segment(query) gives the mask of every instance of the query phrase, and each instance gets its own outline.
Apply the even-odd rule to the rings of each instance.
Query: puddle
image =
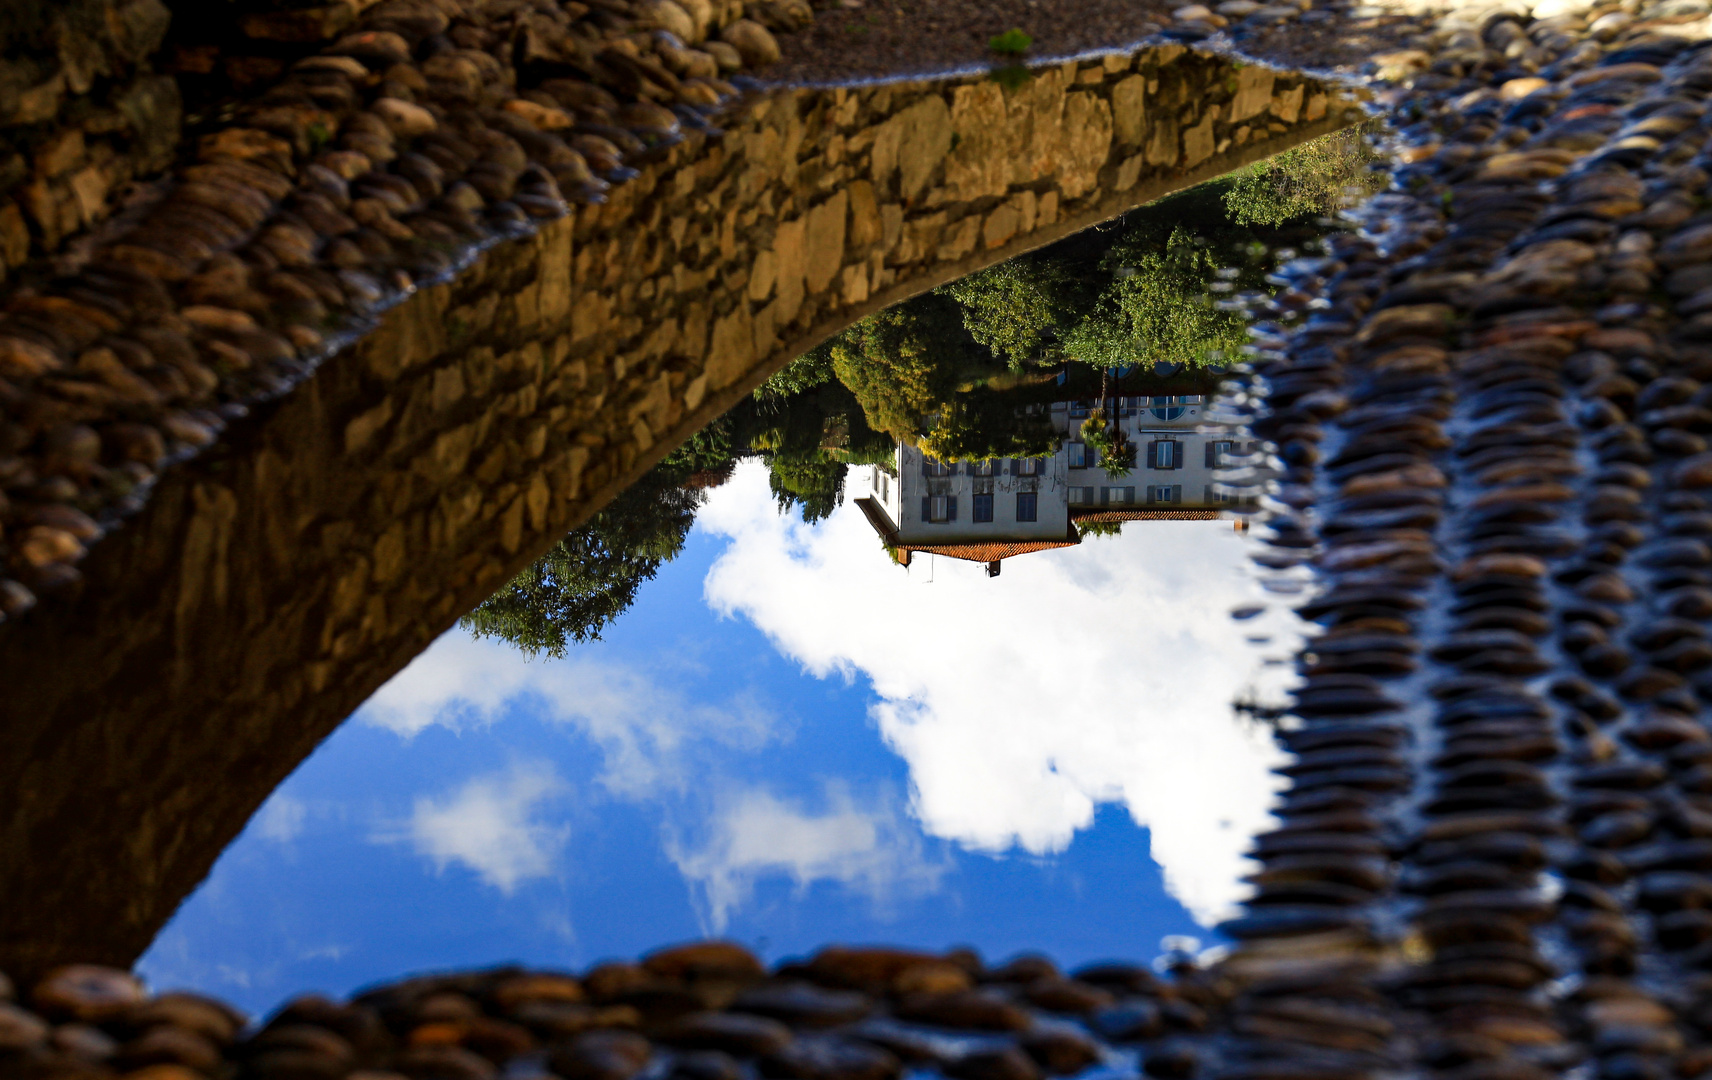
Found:
[[[1339,135],[1164,201],[870,318],[773,379],[397,675],[279,787],[140,961],[154,985],[195,987],[258,1011],[307,986],[335,994],[407,971],[518,961],[577,968],[700,935],[731,937],[773,961],[837,940],[976,949],[991,959],[1039,949],[1062,963],[1158,955],[1163,939],[1206,943],[1244,895],[1248,836],[1265,826],[1282,756],[1265,721],[1281,702],[1299,626],[1275,600],[1308,587],[1304,569],[1255,565],[1268,500],[1266,448],[1241,431],[1249,319],[1276,294],[1273,320],[1312,313],[1277,268],[1313,254],[1351,184],[1367,187],[1372,150],[1359,133]]]

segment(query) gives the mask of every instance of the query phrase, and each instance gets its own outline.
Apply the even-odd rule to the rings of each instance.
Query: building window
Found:
[[[1088,402],[1084,401],[1075,401],[1070,404],[1070,414],[1072,418],[1086,418],[1090,413],[1090,406]]]
[[[969,475],[976,477],[991,477],[995,475],[996,469],[995,460],[989,459],[972,463],[969,467]]]
[[[1153,396],[1150,402],[1150,413],[1154,418],[1164,421],[1172,421],[1180,418],[1185,412],[1183,405],[1179,403],[1180,399],[1170,396]]]
[[[949,496],[925,496],[923,500],[922,510],[924,519],[930,523],[942,523],[955,522],[957,518],[957,498]]]
[[[1012,474],[1016,476],[1038,476],[1043,474],[1044,460],[1037,458],[1013,458],[1011,468]]]
[[[1235,445],[1232,440],[1217,440],[1206,443],[1206,466],[1214,468],[1227,466],[1229,457],[1233,453]]]
[[[1025,492],[1017,494],[1016,513],[1016,521],[1021,522],[1035,522],[1037,518],[1037,494],[1033,492]]]
[[[1148,505],[1176,504],[1181,502],[1181,485],[1151,485],[1146,488],[1146,497]]]
[[[1147,467],[1154,469],[1175,469],[1181,466],[1179,443],[1173,440],[1157,440],[1149,444]]]
[[[950,477],[956,474],[956,463],[947,463],[924,457],[922,468],[924,477],[937,478]]]
[[[972,520],[977,523],[989,523],[993,521],[993,494],[975,494],[972,501]]]
[[[1093,487],[1070,487],[1067,489],[1069,501],[1072,505],[1081,506],[1093,505],[1098,490]]]
[[[1070,468],[1094,468],[1098,463],[1098,451],[1084,443],[1076,442],[1070,444]]]
[[[1106,505],[1117,506],[1134,504],[1135,498],[1135,489],[1132,485],[1122,487],[1109,487],[1102,489],[1103,500]]]

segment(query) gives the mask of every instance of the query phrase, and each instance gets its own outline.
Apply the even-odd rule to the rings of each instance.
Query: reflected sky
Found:
[[[1280,756],[1267,734],[1231,711],[1262,679],[1261,652],[1243,641],[1282,613],[1239,625],[1228,614],[1260,595],[1229,521],[1132,522],[1121,535],[1008,560],[997,579],[977,565],[927,557],[897,568],[852,504],[813,527],[776,513],[763,467],[749,462],[708,499],[682,557],[666,566],[604,639],[556,660],[526,660],[509,646],[451,631],[391,682],[275,793],[138,965],[155,986],[203,988],[258,1011],[307,988],[336,993],[408,971],[515,960],[578,967],[708,933],[732,937],[775,959],[837,940],[977,948],[995,960],[1030,947],[1064,962],[1156,955],[1163,935],[1204,933],[1239,900],[1247,837],[1264,825]],[[1287,654],[1283,637],[1263,651]]]

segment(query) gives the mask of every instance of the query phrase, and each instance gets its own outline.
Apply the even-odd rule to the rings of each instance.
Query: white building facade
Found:
[[[1119,397],[1116,417],[1135,456],[1128,474],[1113,478],[1100,463],[1097,451],[1079,439],[1081,426],[1094,406],[1087,402],[1058,402],[1049,406],[1053,427],[1064,439],[1056,453],[1046,457],[1000,459],[982,462],[939,462],[911,446],[898,447],[894,475],[879,466],[870,467],[864,509],[877,531],[894,547],[923,550],[953,547],[1061,545],[1078,541],[1074,520],[1096,514],[1122,511],[1125,517],[1212,516],[1235,501],[1217,488],[1214,473],[1246,446],[1228,432],[1206,425],[1204,398],[1192,396]],[[984,552],[945,551],[957,557],[978,558]]]

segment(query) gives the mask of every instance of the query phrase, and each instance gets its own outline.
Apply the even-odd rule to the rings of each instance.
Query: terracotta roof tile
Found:
[[[1217,520],[1221,515],[1221,511],[1214,509],[1134,509],[1124,510],[1073,511],[1071,517],[1074,522],[1106,523],[1151,520]]]
[[[1077,546],[1078,541],[1032,541],[1028,542],[1004,542],[924,545],[898,545],[898,550],[916,553],[926,553],[981,563],[987,563],[1018,555],[1045,550]]]

